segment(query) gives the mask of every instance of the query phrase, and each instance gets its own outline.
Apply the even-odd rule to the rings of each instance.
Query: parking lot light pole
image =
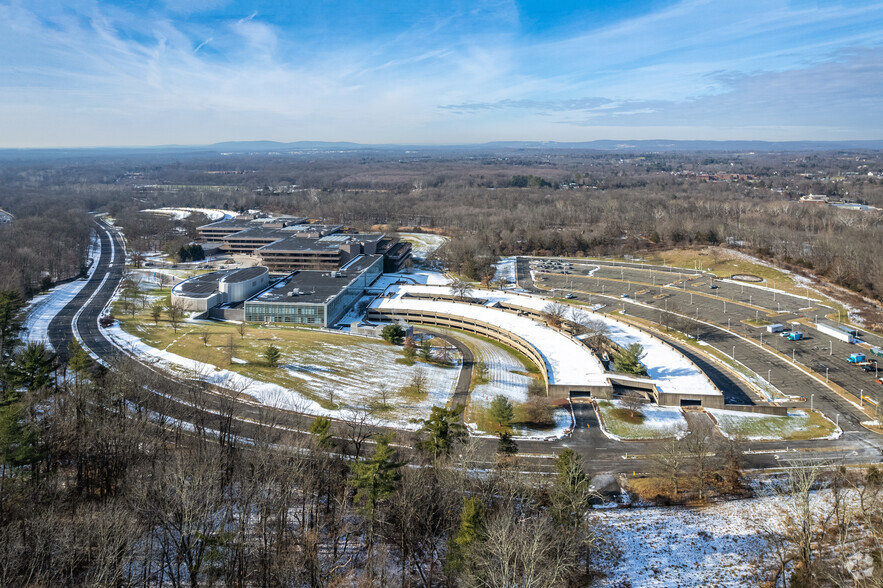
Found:
[[[797,349],[792,349],[792,362],[796,362],[795,356],[796,350]]]
[[[828,383],[828,379],[829,369],[830,368],[826,367],[826,383]]]
[[[735,359],[735,346],[733,346],[732,349],[732,359]]]
[[[768,369],[768,373],[767,382],[769,384],[771,384],[771,369]]]
[[[810,403],[810,410],[812,413],[813,409],[813,402],[814,394],[811,394]]]
[[[732,319],[728,318],[728,329],[729,331],[731,329],[730,324],[730,320]]]
[[[832,356],[833,354],[833,345],[832,340],[829,340],[829,356]]]

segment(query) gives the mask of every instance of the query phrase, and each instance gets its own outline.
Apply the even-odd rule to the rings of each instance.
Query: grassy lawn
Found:
[[[702,269],[722,278],[735,274],[749,274],[765,279],[764,286],[776,288],[793,294],[804,295],[805,291],[802,285],[796,283],[791,275],[777,269],[745,259],[737,253],[723,248],[705,248],[700,250],[692,249],[677,249],[660,252],[650,253],[644,258],[646,263],[663,264],[663,259],[666,265],[688,269],[694,269],[694,262],[701,263]]]
[[[789,409],[788,416],[783,417],[767,415],[759,415],[725,410],[709,409],[708,412],[714,417],[721,432],[732,438],[748,440],[802,440],[815,439],[827,437],[836,431],[835,423],[828,419],[819,412],[811,412],[800,409]]]
[[[494,421],[489,413],[489,407],[482,404],[469,402],[465,417],[466,422],[471,423],[481,432],[496,435],[504,431],[516,436],[529,435],[551,430],[555,428],[554,411],[563,409],[550,407],[548,415],[549,420],[541,422],[536,422],[531,418],[532,412],[530,402],[524,403],[513,403],[514,418],[510,426],[501,428],[498,422]]]
[[[605,429],[611,434],[622,439],[630,440],[663,439],[671,438],[685,434],[687,430],[687,423],[678,407],[644,406],[640,415],[634,416],[617,401],[610,401],[602,400],[597,403]]]
[[[424,387],[434,391],[443,389],[457,379],[457,366],[442,367],[438,361],[427,363],[418,358],[413,366],[404,366],[395,361],[403,356],[402,348],[380,341],[308,329],[246,325],[243,334],[239,334],[239,325],[213,321],[182,322],[175,333],[165,314],[155,326],[147,308],[133,317],[114,311],[122,328],[152,347],[213,366],[230,370],[258,381],[272,383],[294,391],[332,410],[346,406],[387,404],[394,407],[386,412],[405,418],[410,407],[428,402],[429,392],[415,393],[412,380],[415,371],[426,370]],[[280,349],[281,357],[278,368],[271,367],[262,355],[271,343]]]

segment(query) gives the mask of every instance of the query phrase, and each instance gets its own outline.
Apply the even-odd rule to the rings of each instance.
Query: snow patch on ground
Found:
[[[516,283],[516,257],[508,257],[506,258],[501,258],[495,265],[496,271],[493,280],[498,282],[501,281],[505,283],[510,287]]]
[[[688,432],[688,425],[682,410],[678,407],[644,405],[641,410],[644,420],[639,424],[633,424],[620,420],[613,421],[610,417],[610,408],[601,406],[601,402],[608,402],[612,408],[625,408],[625,404],[619,400],[611,400],[609,401],[600,401],[596,406],[596,411],[600,412],[603,418],[599,418],[602,431],[607,437],[616,440],[656,439],[673,438],[682,439]]]
[[[27,315],[23,325],[24,329],[21,335],[21,340],[26,343],[37,342],[44,342],[49,347],[48,327],[51,322],[58,314],[85,286],[88,280],[75,280],[50,289],[48,293],[36,297],[31,300],[25,310]],[[94,273],[101,253],[100,239],[94,233],[87,257],[90,261],[88,276],[89,280]]]
[[[759,520],[775,520],[775,496],[755,499],[725,502],[698,509],[654,507],[650,508],[606,509],[594,511],[596,520],[609,527],[611,537],[623,553],[622,558],[603,567],[608,576],[597,585],[609,588],[627,585],[644,587],[741,586],[758,585],[755,575],[759,560],[767,551],[768,545],[760,533]]]
[[[412,255],[416,261],[425,262],[428,257],[449,239],[443,236],[429,233],[399,233],[400,239],[411,243],[412,247]]]
[[[795,409],[788,410],[788,416],[785,417],[720,409],[707,409],[717,422],[718,428],[723,435],[731,439],[738,438],[744,440],[758,441],[771,440],[780,440],[786,437],[806,430],[810,417],[808,411]],[[842,431],[839,427],[835,427],[834,431],[829,435],[818,439],[837,439],[842,435]],[[747,431],[753,431],[753,434],[743,434]]]
[[[376,391],[384,384],[391,393],[393,408],[389,413],[378,413],[372,422],[380,425],[412,430],[420,427],[410,419],[427,418],[433,405],[447,405],[453,393],[459,373],[458,368],[443,368],[419,363],[414,366],[405,366],[395,362],[399,355],[396,349],[382,343],[366,343],[360,346],[346,347],[324,344],[321,355],[324,361],[345,366],[346,372],[315,364],[315,358],[288,352],[282,344],[283,359],[281,368],[291,376],[302,380],[304,389],[322,397],[333,391],[334,401],[342,410],[327,409],[314,400],[295,390],[276,384],[261,381],[147,345],[139,338],[124,331],[119,325],[115,324],[104,331],[115,346],[145,362],[217,385],[241,391],[263,403],[313,415],[346,418],[347,410],[362,408],[377,398]],[[416,368],[425,370],[428,392],[423,399],[408,399],[406,406],[397,395],[400,389],[408,385]]]
[[[141,210],[140,212],[164,214],[172,216],[173,220],[182,220],[188,217],[194,212],[203,214],[212,221],[216,221],[235,217],[238,213],[230,210],[202,208],[182,207],[164,207],[156,209],[149,209]]]

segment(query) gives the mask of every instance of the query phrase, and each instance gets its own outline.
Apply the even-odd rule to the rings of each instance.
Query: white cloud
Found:
[[[478,17],[462,11],[423,19],[378,43],[338,32],[341,43],[317,47],[255,13],[208,22],[90,5],[78,12],[63,8],[38,14],[22,5],[0,2],[0,126],[6,146],[115,144],[198,143],[235,139],[316,139],[370,142],[458,142],[515,139],[581,140],[591,138],[628,138],[652,137],[691,138],[690,129],[703,136],[718,128],[723,139],[752,130],[760,139],[806,132],[805,138],[825,138],[824,132],[880,134],[883,115],[880,111],[880,50],[860,49],[848,54],[836,50],[854,43],[883,44],[883,26],[850,31],[843,24],[851,19],[881,19],[881,9],[864,5],[814,11],[794,9],[784,2],[683,2],[673,8],[559,41],[525,44],[511,28],[518,24],[510,3],[482,5]],[[498,13],[504,17],[492,27],[473,24],[469,34],[457,33],[466,18],[492,23]],[[203,1],[193,10],[211,10],[224,2]],[[792,44],[772,42],[778,37],[800,37]]]

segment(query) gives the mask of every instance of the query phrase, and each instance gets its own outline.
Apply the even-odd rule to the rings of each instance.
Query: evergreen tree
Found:
[[[367,550],[369,559],[372,557],[378,506],[392,494],[400,477],[399,470],[401,464],[394,460],[394,450],[390,445],[391,435],[383,435],[376,438],[375,450],[372,456],[364,460],[357,461],[351,465],[351,476],[348,484],[356,491],[352,500],[369,522]]]
[[[29,391],[34,391],[49,386],[52,382],[52,374],[55,368],[55,354],[49,351],[43,342],[31,342],[17,354],[15,365],[15,376],[14,380],[17,386],[23,386]]]
[[[333,444],[333,440],[331,436],[331,428],[332,422],[330,418],[320,416],[315,419],[310,427],[310,433],[316,437],[317,443],[321,448],[330,448]]]
[[[591,487],[591,482],[585,470],[582,457],[567,447],[556,457],[555,466],[557,475],[550,492],[552,516],[564,533],[568,533],[575,542],[579,544],[580,556],[584,560],[586,576],[589,574],[592,550],[595,546],[596,537],[592,532],[586,512],[589,506],[589,502],[596,494]]]
[[[499,437],[497,451],[497,455],[504,459],[515,456],[518,452],[518,445],[509,433],[502,430],[498,435]]]
[[[16,468],[34,465],[42,458],[39,430],[31,423],[26,420],[26,411],[21,401],[0,406],[0,462],[5,466]]]
[[[427,436],[414,444],[418,450],[430,455],[436,459],[440,457],[449,455],[454,445],[464,439],[468,432],[462,421],[463,407],[448,409],[442,406],[433,406],[429,418],[424,420],[418,420],[422,425],[420,431]]]
[[[614,364],[617,371],[635,375],[646,375],[646,368],[641,364],[641,360],[646,355],[641,344],[637,343],[632,343],[626,348],[620,351],[614,359]]]
[[[419,348],[419,355],[423,360],[427,362],[431,360],[431,343],[429,339],[424,338],[420,341]]]
[[[278,366],[281,355],[279,348],[271,344],[264,349],[263,356],[264,358],[270,366],[274,368]]]
[[[23,316],[24,302],[18,292],[13,290],[0,291],[0,389],[5,392],[12,383],[12,375],[10,371],[14,350],[19,342],[19,335],[23,327]]]
[[[399,324],[392,324],[385,326],[382,330],[381,335],[383,339],[390,343],[397,345],[403,342],[405,335],[405,331]]]
[[[154,321],[155,325],[158,325],[158,322],[160,319],[165,306],[163,302],[155,302],[151,307],[151,316]]]
[[[69,353],[68,366],[77,376],[81,376],[91,368],[93,361],[91,357],[74,337],[68,345]]]
[[[461,511],[459,529],[449,543],[448,548],[448,556],[446,562],[446,571],[451,575],[455,575],[466,568],[469,553],[481,539],[482,529],[485,513],[484,504],[476,498],[466,498]]]
[[[504,395],[496,395],[492,401],[490,406],[489,413],[492,419],[497,422],[499,427],[504,430],[510,426],[514,416],[514,411],[511,402]]]

